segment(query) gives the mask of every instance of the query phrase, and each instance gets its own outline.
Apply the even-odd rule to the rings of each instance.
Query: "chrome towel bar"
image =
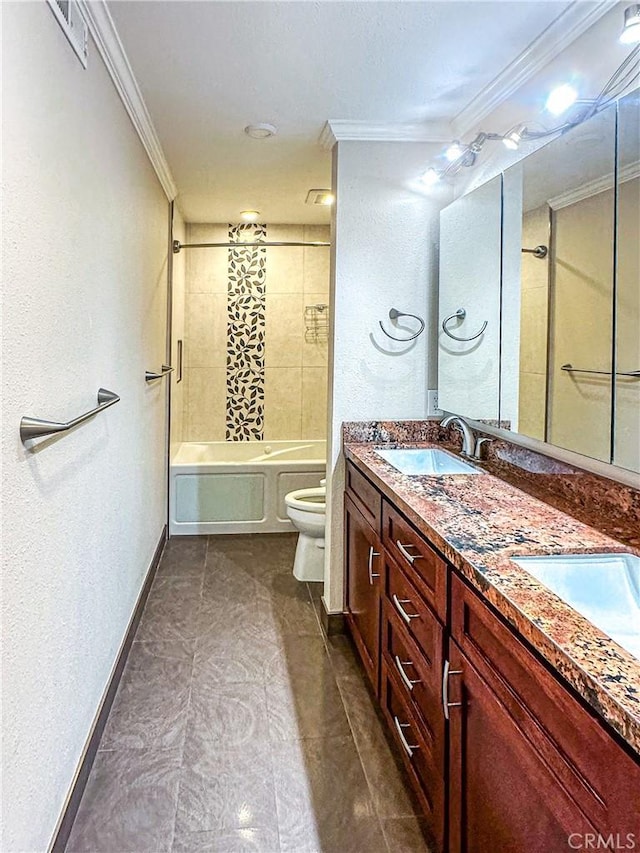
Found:
[[[447,325],[452,319],[457,318],[464,320],[466,316],[466,310],[461,308],[444,319],[442,323],[442,329],[446,335],[455,340],[463,342],[468,342],[474,340],[482,335],[488,325],[488,321],[484,321],[480,329],[476,334],[469,337],[463,337],[455,335],[447,329]]]
[[[567,372],[577,372],[610,376],[612,375],[611,371],[606,371],[589,369],[575,368],[569,363],[568,363],[561,366],[561,370]],[[621,372],[616,372],[616,376],[636,377],[640,379],[640,370],[635,371]]]
[[[20,424],[20,437],[23,444],[28,440],[68,431],[118,402],[121,398],[116,394],[101,387],[97,394],[98,406],[70,421],[65,423],[27,417],[22,418]]]
[[[149,371],[145,371],[145,381],[149,382],[163,378],[172,372],[173,372],[174,368],[168,365],[162,365],[160,373]]]

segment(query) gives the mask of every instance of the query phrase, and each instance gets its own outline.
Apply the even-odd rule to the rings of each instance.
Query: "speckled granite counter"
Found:
[[[492,467],[500,474],[500,461],[487,460],[480,475],[404,476],[375,453],[374,448],[382,445],[431,447],[438,446],[457,451],[451,433],[441,431],[435,422],[422,422],[422,428],[389,424],[347,424],[344,430],[344,450],[346,457],[359,467],[369,478],[519,632],[623,738],[640,755],[640,662],[510,560],[516,556],[548,554],[629,551],[640,553],[634,546],[638,533],[636,512],[640,506],[635,491],[622,486],[622,493],[631,504],[624,519],[617,522],[625,533],[625,542],[587,524],[490,473]]]

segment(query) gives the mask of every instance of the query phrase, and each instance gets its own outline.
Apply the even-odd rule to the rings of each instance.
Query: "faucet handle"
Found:
[[[474,458],[481,460],[482,458],[482,454],[481,449],[483,444],[490,443],[495,439],[487,437],[477,437],[476,442],[474,454]]]

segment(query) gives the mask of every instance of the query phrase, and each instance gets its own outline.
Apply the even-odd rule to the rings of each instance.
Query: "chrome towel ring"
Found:
[[[464,337],[458,336],[450,332],[447,327],[448,322],[455,318],[459,318],[460,320],[464,320],[466,316],[466,311],[462,307],[455,312],[444,319],[442,323],[442,329],[446,335],[455,340],[463,342],[466,342],[474,340],[482,335],[488,325],[488,321],[484,321],[479,331],[475,335],[468,337]]]
[[[394,308],[389,309],[389,319],[395,320],[401,317],[410,317],[417,320],[420,324],[419,330],[409,337],[399,338],[394,336],[387,332],[382,323],[380,320],[379,322],[380,327],[385,335],[393,340],[401,342],[407,342],[415,339],[425,330],[425,321],[417,315],[401,312]]]

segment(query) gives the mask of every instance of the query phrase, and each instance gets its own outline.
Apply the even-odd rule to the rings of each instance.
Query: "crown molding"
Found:
[[[123,104],[144,147],[167,197],[171,202],[177,195],[177,189],[152,121],[105,0],[79,0],[79,5],[89,27],[90,32]]]
[[[451,128],[455,137],[461,137],[477,129],[480,123],[523,85],[617,4],[617,0],[606,0],[593,4],[574,0],[521,54],[507,66],[483,89],[472,100],[452,121]]]
[[[327,120],[319,137],[319,144],[324,148],[330,150],[337,142],[346,141],[414,142],[432,142],[437,143],[449,141],[451,137],[451,128],[449,122],[445,120],[429,121],[422,123],[393,123],[338,120]]]
[[[586,183],[578,187],[573,188],[564,193],[549,199],[548,204],[554,210],[558,210],[598,194],[613,187],[614,183],[614,173],[611,172]],[[618,170],[618,184],[622,184],[633,179],[640,177],[640,161],[634,161]]]

